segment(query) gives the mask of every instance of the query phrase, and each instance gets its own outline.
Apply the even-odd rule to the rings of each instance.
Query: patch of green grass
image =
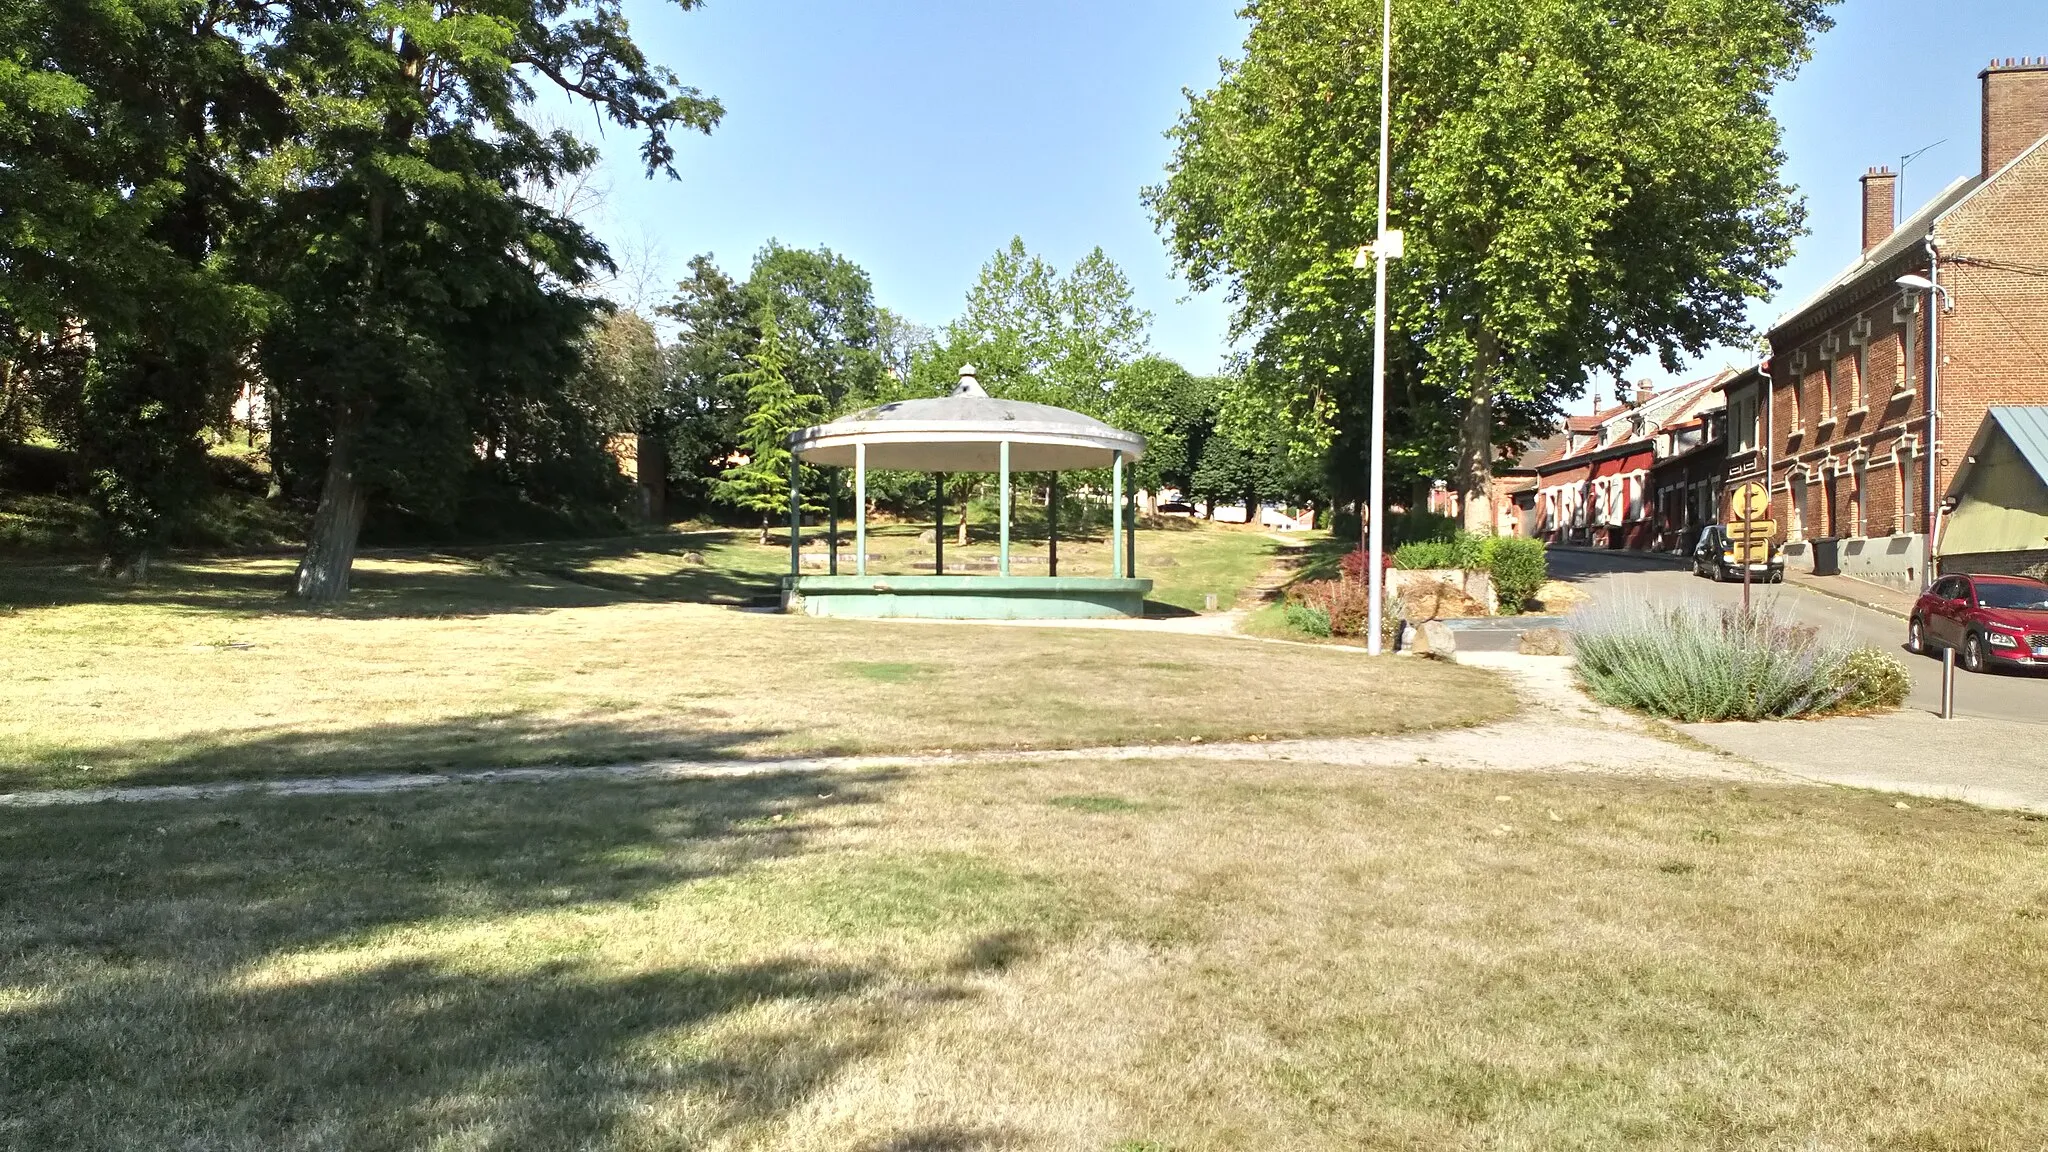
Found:
[[[937,670],[933,665],[902,662],[852,662],[840,666],[858,678],[881,683],[905,683],[930,674]]]
[[[1065,795],[1054,797],[1048,802],[1054,806],[1092,814],[1109,814],[1142,811],[1143,805],[1120,797],[1107,795]]]

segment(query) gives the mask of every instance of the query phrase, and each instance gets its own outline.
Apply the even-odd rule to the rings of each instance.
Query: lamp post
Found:
[[[1927,343],[1928,353],[1926,412],[1927,425],[1925,514],[1922,526],[1924,536],[1922,589],[1932,586],[1936,561],[1936,534],[1938,463],[1935,447],[1938,428],[1939,316],[1936,305],[1948,306],[1951,298],[1947,289],[1938,282],[1938,262],[1934,261],[1930,242],[1930,276],[1908,275],[1900,277],[1894,283],[1910,292],[1926,294],[1929,298]]]
[[[1389,231],[1389,152],[1392,0],[1383,0],[1381,98],[1376,242],[1368,248],[1359,249],[1353,265],[1362,269],[1369,258],[1375,266],[1374,358],[1369,451],[1370,456],[1368,560],[1369,617],[1368,653],[1377,656],[1382,650],[1384,583],[1384,488],[1385,376],[1388,314],[1387,293],[1387,262],[1402,255],[1404,235]]]

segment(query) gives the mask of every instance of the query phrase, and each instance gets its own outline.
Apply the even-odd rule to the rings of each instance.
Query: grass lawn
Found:
[[[788,535],[782,527],[763,546],[755,532],[721,529],[690,531],[634,539],[530,545],[476,552],[479,557],[596,586],[656,598],[745,605],[773,597],[788,569]],[[1196,521],[1166,519],[1137,533],[1138,575],[1156,582],[1149,605],[1157,614],[1202,611],[1211,593],[1224,610],[1271,564],[1279,542],[1265,532]],[[928,525],[893,523],[872,526],[868,536],[870,574],[930,574],[936,550],[919,539]],[[950,530],[945,555],[948,572],[994,573],[999,551],[994,525],[974,524],[969,545],[959,546]],[[1114,560],[1102,533],[1059,543],[1061,576],[1109,576]],[[1019,535],[1013,539],[1013,574],[1042,576],[1049,570],[1044,538]],[[805,530],[806,573],[825,573],[826,530]],[[855,556],[851,523],[841,525],[842,574],[852,574]]]
[[[292,560],[272,558],[162,567],[154,584],[131,589],[44,569],[0,572],[0,626],[0,790],[537,763],[589,763],[673,755],[748,757],[1359,734],[1488,721],[1512,709],[1506,686],[1485,672],[1192,636],[814,620],[647,599],[622,585],[663,576],[617,574],[621,587],[593,586],[519,567],[447,559],[363,561],[356,597],[335,613],[295,610],[282,597]]]
[[[1836,790],[1261,763],[1057,764],[636,785],[506,785],[401,795],[87,807],[16,812],[0,827],[0,1146],[39,1149],[271,1148],[944,1150],[1953,1148],[2035,1150],[2048,1139],[2048,822]]]

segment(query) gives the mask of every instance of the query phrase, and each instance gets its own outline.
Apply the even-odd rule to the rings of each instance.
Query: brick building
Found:
[[[1769,377],[1730,390],[1730,485],[1760,471],[1751,443],[1763,445],[1788,563],[1811,565],[1809,540],[1838,539],[1843,572],[1911,589],[1927,579],[1929,526],[1938,534],[1942,501],[1991,406],[2048,404],[2048,139],[2048,57],[1997,62],[1983,72],[1981,170],[1949,186],[1894,229],[1896,175],[1874,168],[1862,177],[1863,255],[1817,294],[1772,326]],[[1902,288],[1896,281],[1907,275],[1931,278],[1948,292],[1934,312],[1939,363],[1930,360],[1929,294]]]
[[[1525,527],[1526,534],[1557,543],[1619,549],[1679,550],[1688,512],[1685,504],[1665,505],[1677,518],[1668,524],[1661,520],[1653,473],[1661,460],[1709,447],[1708,436],[1715,436],[1713,451],[1718,451],[1719,410],[1724,402],[1718,386],[1731,374],[1725,373],[1654,393],[1646,382],[1638,387],[1634,400],[1587,416],[1571,416],[1550,454],[1529,466],[1536,480]]]

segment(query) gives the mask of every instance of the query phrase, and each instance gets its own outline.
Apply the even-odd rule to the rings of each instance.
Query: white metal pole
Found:
[[[1926,243],[1929,259],[1929,278],[1933,289],[1924,294],[1928,315],[1927,332],[1928,366],[1926,379],[1927,471],[1926,514],[1922,526],[1924,534],[1922,589],[1932,588],[1938,561],[1937,557],[1940,500],[1936,492],[1938,481],[1937,437],[1939,433],[1939,326],[1944,289],[1940,285],[1939,253],[1931,236]]]
[[[1112,524],[1109,542],[1112,550],[1112,575],[1116,578],[1125,578],[1122,541],[1124,504],[1123,493],[1123,465],[1124,453],[1117,449],[1113,454],[1112,481]]]
[[[1385,382],[1388,313],[1387,288],[1389,201],[1389,151],[1392,0],[1383,0],[1383,37],[1375,288],[1374,355],[1370,440],[1368,584],[1369,592],[1368,653],[1380,655],[1383,624],[1384,478]]]
[[[856,576],[865,576],[867,563],[866,532],[866,446],[864,442],[856,442]]]

